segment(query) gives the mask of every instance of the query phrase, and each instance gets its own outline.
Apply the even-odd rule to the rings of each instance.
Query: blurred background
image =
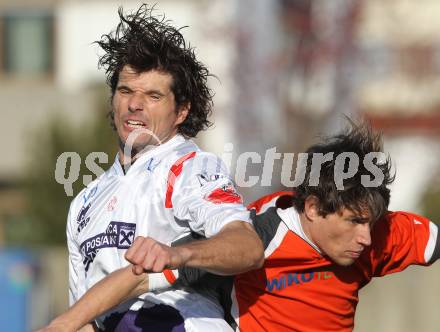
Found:
[[[391,1],[367,0],[271,0],[157,0],[156,10],[179,26],[188,26],[182,33],[197,51],[198,56],[219,79],[213,78],[209,84],[216,93],[213,120],[215,125],[196,140],[202,147],[230,159],[231,174],[235,176],[238,156],[244,152],[257,152],[263,161],[268,150],[275,148],[281,157],[274,160],[272,177],[262,181],[263,163],[256,160],[248,163],[245,177],[259,180],[240,189],[247,203],[266,193],[289,187],[288,180],[296,164],[283,163],[284,153],[300,153],[319,136],[334,133],[347,125],[344,114],[354,119],[366,118],[385,135],[385,150],[392,157],[397,176],[392,188],[391,209],[417,212],[440,222],[440,1],[395,0]],[[72,182],[74,195],[102,170],[92,171],[85,166],[89,152],[103,151],[109,159],[96,161],[104,171],[113,162],[116,151],[116,140],[105,114],[109,111],[109,92],[106,87],[104,72],[96,67],[100,49],[92,42],[114,28],[118,22],[117,9],[120,4],[127,10],[137,9],[141,3],[136,1],[24,0],[0,1],[0,97],[1,103],[0,140],[2,156],[0,160],[0,325],[11,331],[26,331],[43,325],[67,307],[67,255],[65,243],[65,222],[71,197],[66,193],[62,178]],[[355,331],[438,331],[440,320],[438,305],[440,297],[440,267],[438,263],[429,269],[413,268],[404,273],[374,281],[361,292]],[[80,163],[67,162],[67,170],[79,167],[79,174],[55,176],[57,158],[64,152],[77,152]]]

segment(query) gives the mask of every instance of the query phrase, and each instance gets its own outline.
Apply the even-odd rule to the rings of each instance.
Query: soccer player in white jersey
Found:
[[[262,243],[251,225],[248,212],[235,190],[225,167],[218,157],[202,151],[189,139],[209,126],[207,118],[211,111],[213,94],[207,85],[208,69],[196,59],[194,52],[185,41],[180,32],[161,17],[155,17],[148,6],[143,5],[137,12],[126,15],[120,8],[119,13],[120,22],[115,31],[103,36],[97,43],[105,52],[98,63],[106,69],[107,80],[111,90],[111,120],[119,139],[119,152],[112,167],[85,188],[72,202],[68,216],[67,235],[69,254],[69,293],[71,306],[93,285],[110,273],[129,264],[123,255],[135,241],[136,236],[142,236],[142,244],[149,253],[145,261],[145,269],[151,272],[149,282],[158,286],[168,286],[176,276],[170,270],[185,266],[202,268],[218,274],[229,275],[260,267],[263,261]],[[191,291],[173,289],[145,294],[108,312],[85,328],[115,331],[214,331],[231,330],[223,319],[223,311],[216,301]],[[209,239],[171,248],[170,244],[191,233],[197,233]],[[53,331],[75,329],[75,320],[53,323]]]
[[[336,135],[310,147],[307,151],[309,156],[304,181],[290,193],[276,193],[262,198],[248,207],[255,210],[252,217],[256,231],[263,241],[265,249],[265,263],[262,268],[238,275],[234,278],[209,275],[205,271],[184,267],[179,270],[179,278],[176,283],[196,286],[202,292],[209,290],[216,292],[225,309],[225,318],[243,332],[272,331],[352,331],[358,298],[358,292],[374,278],[402,271],[411,265],[427,266],[440,259],[440,238],[437,226],[426,218],[412,213],[387,211],[390,195],[389,185],[393,180],[390,170],[390,160],[380,161],[376,159],[367,164],[367,157],[382,151],[380,135],[375,134],[367,127],[353,127],[350,131]],[[81,326],[107,309],[156,287],[155,282],[149,284],[145,275],[135,276],[129,266],[112,273],[94,286],[71,308],[59,318],[65,321],[70,319],[78,321],[77,326]],[[363,161],[352,176],[344,179],[343,189],[337,188],[335,181],[338,157],[348,151]],[[129,250],[126,256],[133,264],[143,265],[149,253],[144,248],[143,240],[139,239]],[[332,156],[322,164],[317,185],[311,185],[309,181],[312,177],[313,167],[312,157],[316,154]],[[383,178],[372,185],[364,180],[376,178],[379,173]]]

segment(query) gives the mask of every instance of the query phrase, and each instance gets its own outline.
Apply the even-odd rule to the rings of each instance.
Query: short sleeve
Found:
[[[171,168],[169,176],[168,183],[173,183],[170,194],[170,186],[168,186],[167,195],[169,203],[168,207],[173,208],[175,218],[179,220],[184,220],[188,222],[189,226],[193,231],[209,238],[219,232],[228,223],[234,221],[239,221],[250,222],[249,212],[242,202],[242,198],[236,191],[235,186],[228,173],[224,164],[221,159],[212,154],[204,152],[194,152],[179,159]]]
[[[427,218],[414,214],[406,212],[390,212],[373,228],[372,237],[373,246],[370,254],[373,276],[381,276],[392,273],[402,271],[410,265],[429,265],[439,258],[439,248],[438,227]]]

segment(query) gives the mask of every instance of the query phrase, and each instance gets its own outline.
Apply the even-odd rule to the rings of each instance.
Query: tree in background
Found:
[[[30,150],[26,176],[23,186],[23,191],[25,198],[25,208],[22,214],[11,217],[6,224],[5,231],[6,245],[65,245],[65,231],[67,215],[70,203],[74,196],[84,188],[83,175],[93,175],[93,179],[97,178],[85,165],[85,159],[88,154],[95,151],[103,152],[108,155],[108,164],[99,164],[105,171],[112,164],[116,151],[116,137],[106,117],[109,109],[109,101],[100,88],[97,94],[96,113],[91,116],[79,128],[73,125],[66,119],[58,115],[52,117],[43,128],[39,128],[30,138]],[[72,151],[77,152],[81,158],[81,165],[78,179],[73,184],[73,196],[68,196],[65,191],[64,186],[55,181],[55,170],[58,157],[63,153]],[[71,165],[67,164],[66,171],[70,170]]]

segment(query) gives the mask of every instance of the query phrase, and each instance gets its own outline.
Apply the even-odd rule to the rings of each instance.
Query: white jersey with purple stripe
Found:
[[[125,173],[117,157],[112,167],[81,191],[73,201],[70,208],[67,227],[67,237],[69,252],[69,296],[71,305],[98,281],[113,271],[129,264],[124,258],[125,251],[132,245],[135,236],[148,236],[168,245],[194,232],[209,238],[218,233],[223,226],[232,221],[239,220],[250,222],[249,213],[242,203],[241,197],[237,194],[225,166],[218,157],[202,151],[191,141],[177,135],[172,139],[157,147],[142,154]],[[185,329],[190,330],[204,330],[208,327],[227,331],[229,327],[223,320],[223,311],[217,303],[198,294],[185,290],[169,290],[145,294],[124,309],[138,310],[142,307],[147,308],[159,304],[169,305],[177,309],[185,320]]]

